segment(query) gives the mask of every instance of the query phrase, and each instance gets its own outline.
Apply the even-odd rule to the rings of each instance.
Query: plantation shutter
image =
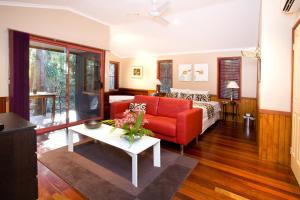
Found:
[[[158,61],[158,78],[161,82],[160,88],[160,92],[167,93],[169,92],[171,87],[172,87],[172,61],[170,60],[166,60],[168,61]]]
[[[231,81],[235,81],[240,87],[241,85],[241,60],[240,56],[235,58],[219,58],[218,61],[219,78],[218,83],[218,95],[220,99],[228,99],[230,98],[232,93],[232,89],[227,89],[227,84]],[[240,89],[234,89],[233,95],[233,99],[238,100],[236,99],[240,99]]]

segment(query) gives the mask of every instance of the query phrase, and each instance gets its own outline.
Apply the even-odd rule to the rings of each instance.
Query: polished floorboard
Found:
[[[221,199],[219,200],[234,199],[240,200],[251,199],[275,200],[277,199],[300,199],[300,189],[290,168],[259,160],[257,150],[255,128],[251,129],[250,132],[246,132],[242,124],[230,122],[220,122],[208,129],[199,139],[198,144],[191,142],[185,149],[185,154],[198,160],[199,163],[179,189],[173,199],[178,200],[203,199]],[[73,200],[85,199],[81,194],[58,177],[42,164],[38,162],[39,199],[56,200],[64,200],[68,199]],[[57,131],[43,136],[38,136],[38,154],[67,145],[66,144],[67,139],[65,131]],[[179,146],[169,143],[163,142],[161,146],[172,151],[179,151]],[[75,134],[74,140],[79,141],[85,138]]]

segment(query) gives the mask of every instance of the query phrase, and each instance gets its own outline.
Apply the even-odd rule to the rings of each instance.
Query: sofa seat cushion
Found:
[[[145,124],[144,127],[148,129],[149,129],[155,133],[157,133],[168,136],[175,137],[176,137],[176,119],[174,118],[165,117],[155,116],[156,117],[152,117],[148,118],[149,123]]]

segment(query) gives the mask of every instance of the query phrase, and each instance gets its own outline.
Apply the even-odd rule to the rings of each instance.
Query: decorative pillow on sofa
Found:
[[[180,94],[178,98],[189,100],[193,100],[193,94],[184,93],[180,93]]]
[[[196,101],[200,101],[209,102],[210,100],[210,95],[208,94],[193,94],[193,100]]]
[[[135,111],[133,110],[138,111],[136,110],[140,111],[144,111],[142,112],[146,113],[146,103],[130,103],[129,108],[130,111]]]
[[[166,94],[166,97],[175,98],[179,97],[178,96],[178,93],[176,92],[170,92]]]

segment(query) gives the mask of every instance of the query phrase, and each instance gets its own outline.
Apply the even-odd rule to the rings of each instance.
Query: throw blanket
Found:
[[[215,110],[213,105],[212,107],[212,105],[208,103],[202,102],[193,101],[193,104],[198,106],[202,108],[205,108],[207,112],[207,115],[209,119],[213,117],[214,117]]]

